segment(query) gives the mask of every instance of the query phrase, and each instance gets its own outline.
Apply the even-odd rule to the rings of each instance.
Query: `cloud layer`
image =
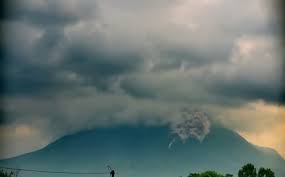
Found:
[[[281,97],[282,85],[281,48],[279,39],[277,19],[266,0],[241,1],[227,0],[203,0],[199,1],[187,0],[162,1],[158,0],[152,1],[124,0],[119,2],[115,0],[23,0],[19,3],[13,0],[9,2],[6,14],[0,19],[4,34],[3,46],[4,56],[4,67],[3,107],[5,118],[1,126],[1,131],[15,132],[20,129],[33,134],[32,138],[36,141],[39,136],[46,142],[38,143],[38,147],[68,133],[98,126],[113,126],[127,123],[131,124],[142,123],[151,125],[164,124],[180,120],[176,113],[184,107],[197,108],[204,110],[214,118],[218,117],[231,109],[238,109],[248,104],[255,103],[261,100],[270,105],[285,104]],[[8,156],[27,151],[28,147],[24,150],[16,150],[5,153],[0,156]],[[248,115],[246,120],[256,120]],[[242,126],[233,128],[238,130]],[[226,123],[231,121],[225,118]]]

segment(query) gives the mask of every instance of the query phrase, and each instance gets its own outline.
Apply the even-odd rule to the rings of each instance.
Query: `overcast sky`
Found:
[[[216,122],[236,131],[252,143],[273,148],[285,157],[285,111],[284,102],[281,98],[282,72],[280,36],[278,34],[278,20],[273,9],[267,0],[128,0],[10,0],[6,13],[0,20],[3,32],[4,70],[3,104],[4,118],[0,125],[0,158],[9,157],[35,150],[64,135],[86,129],[101,126],[114,126],[122,124],[133,124],[162,125],[177,121],[180,110],[186,107],[202,110],[209,116],[212,122]]]

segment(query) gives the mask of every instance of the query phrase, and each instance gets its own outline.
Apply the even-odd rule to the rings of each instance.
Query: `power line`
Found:
[[[58,171],[42,170],[29,169],[19,168],[5,167],[1,167],[0,165],[0,168],[4,169],[20,171],[32,172],[41,173],[51,173],[55,174],[53,173],[62,174],[79,174],[84,175],[99,174],[108,174],[111,172],[78,172],[62,171]]]

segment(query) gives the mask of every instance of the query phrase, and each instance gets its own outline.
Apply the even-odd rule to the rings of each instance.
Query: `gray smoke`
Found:
[[[193,110],[188,108],[184,108],[178,113],[177,118],[174,122],[172,122],[170,127],[171,129],[171,133],[176,136],[178,137],[184,142],[189,138],[194,138],[199,140],[201,142],[210,131],[210,122],[208,117],[204,112],[197,110]],[[169,148],[171,148],[172,144],[176,141],[175,137],[169,144]]]

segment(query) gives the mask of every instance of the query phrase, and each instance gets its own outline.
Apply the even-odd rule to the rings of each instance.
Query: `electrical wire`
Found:
[[[23,171],[29,172],[44,173],[50,173],[65,174],[77,174],[84,175],[99,174],[109,174],[109,172],[79,172],[63,171],[58,171],[42,170],[29,169],[19,168],[5,167],[1,167],[0,165],[0,169],[6,169],[10,170]]]

